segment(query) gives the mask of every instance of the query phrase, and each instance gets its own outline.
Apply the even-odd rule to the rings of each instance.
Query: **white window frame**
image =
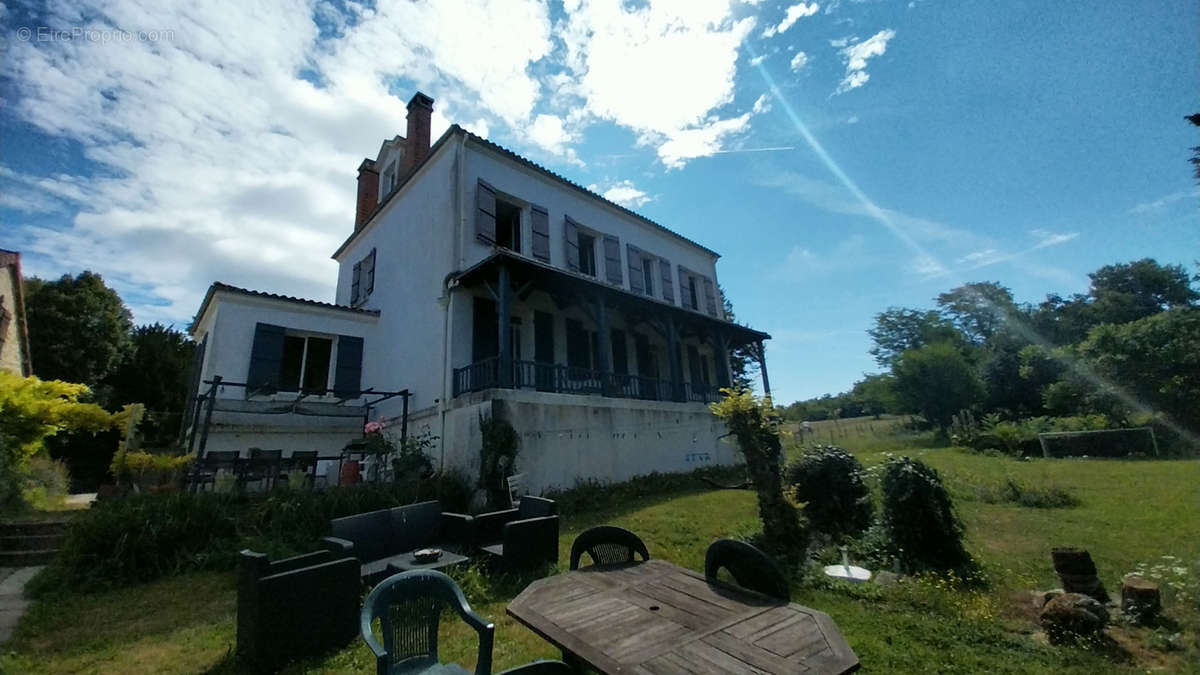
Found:
[[[315,397],[333,400],[337,397],[332,395],[332,385],[336,368],[339,339],[339,335],[287,328],[284,333],[285,339],[289,337],[304,338],[304,349],[301,356],[301,366],[297,390],[281,390],[273,395],[273,399],[291,398],[303,391],[303,385],[308,366],[308,347],[310,338],[330,339],[331,344],[329,364],[323,389],[328,391],[324,394]],[[313,398],[313,394],[308,397]]]

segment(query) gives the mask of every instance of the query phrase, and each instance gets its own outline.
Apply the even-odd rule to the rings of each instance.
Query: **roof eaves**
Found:
[[[216,292],[221,291],[255,298],[288,302],[313,307],[375,317],[380,315],[380,310],[353,307],[303,298],[253,290],[226,284],[222,282],[213,282],[207,292],[201,306],[188,330],[189,334],[194,331],[199,321],[204,315]]]

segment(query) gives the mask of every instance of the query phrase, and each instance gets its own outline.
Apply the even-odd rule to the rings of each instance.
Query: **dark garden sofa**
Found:
[[[527,495],[520,498],[518,507],[474,516],[474,528],[478,549],[487,554],[501,567],[511,570],[532,568],[542,564],[558,562],[559,520],[556,503],[552,500]]]
[[[389,564],[393,570],[436,569],[464,562],[471,553],[474,536],[474,525],[472,516],[442,511],[438,501],[429,501],[420,503],[374,511],[331,520],[331,536],[322,539],[325,547],[336,554],[354,556],[361,564],[360,574],[364,582],[373,584],[389,574]],[[427,548],[437,548],[443,551],[441,558],[427,563],[416,563],[412,552]]]
[[[342,647],[359,635],[359,563],[355,558],[322,551],[271,562],[265,554],[244,550],[240,553],[237,600],[237,653],[240,659],[259,671],[274,671],[289,661],[316,655],[331,649]]]

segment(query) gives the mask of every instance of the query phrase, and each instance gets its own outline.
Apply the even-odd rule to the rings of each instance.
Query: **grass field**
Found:
[[[885,460],[888,450],[917,456],[942,472],[968,528],[968,548],[982,563],[991,583],[984,591],[959,592],[936,580],[912,580],[890,587],[849,587],[810,578],[793,583],[793,600],[830,613],[863,663],[863,671],[881,673],[1198,672],[1196,591],[1200,542],[1200,460],[1151,461],[1061,460],[1024,461],[987,457],[956,450],[912,447],[920,438],[886,438],[869,433],[837,440],[870,466]],[[232,574],[193,574],[117,591],[35,602],[0,658],[1,672],[64,673],[242,672],[233,659],[235,591]],[[1117,591],[1120,577],[1140,564],[1155,565],[1192,595],[1186,601],[1170,586],[1165,593],[1168,617],[1175,622],[1168,630],[1117,629],[1117,642],[1101,648],[1051,647],[1036,638],[1028,590],[1057,587],[1048,549],[1065,544],[1089,548],[1109,591]],[[699,489],[628,499],[621,507],[565,518],[560,548],[562,570],[574,535],[595,523],[612,522],[640,533],[654,556],[700,571],[706,545],[718,537],[749,535],[758,529],[754,495],[745,491],[703,491]],[[504,615],[504,608],[526,580],[489,577],[472,568],[455,575],[478,613],[496,623],[495,668],[499,669],[557,654],[554,649]],[[1064,509],[1040,509],[978,501],[979,488],[1010,479],[1031,487],[1057,487],[1079,498],[1081,505]],[[374,672],[369,652],[358,642],[321,660],[294,665],[293,672]],[[473,665],[476,644],[462,623],[444,627],[443,658]]]

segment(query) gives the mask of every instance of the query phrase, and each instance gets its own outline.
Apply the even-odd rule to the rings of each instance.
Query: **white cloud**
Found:
[[[1063,233],[1055,233],[1039,229],[1031,230],[1031,234],[1037,241],[1034,248],[1039,249],[1064,243],[1073,240],[1079,236],[1079,232]]]
[[[564,7],[567,17],[554,27],[565,46],[564,65],[574,81],[559,89],[557,102],[564,107],[584,111],[578,114],[615,122],[636,132],[643,144],[656,145],[664,164],[675,169],[689,160],[720,148],[720,139],[747,126],[740,118],[721,119],[713,112],[732,101],[739,46],[755,25],[754,18],[735,19],[729,2],[708,0],[676,4],[654,3],[638,7],[587,0],[568,0]]]
[[[791,61],[790,66],[793,72],[800,72],[806,67],[809,61],[808,55],[802,51],[798,51]]]
[[[700,157],[710,156],[721,151],[723,140],[744,131],[748,128],[751,113],[746,113],[738,117],[724,120],[715,120],[698,127],[680,130],[666,135],[666,140],[658,148],[658,155],[663,164],[671,169],[683,168],[688,160]]]
[[[564,130],[562,119],[556,116],[547,114],[538,114],[528,128],[528,136],[534,143],[555,154],[565,154],[565,146],[571,139],[570,135]]]
[[[816,14],[819,9],[818,3],[814,2],[806,5],[803,1],[787,8],[784,19],[778,24],[770,26],[762,33],[762,38],[770,38],[777,34],[781,34],[785,32],[801,18],[807,17]]]
[[[595,184],[589,185],[588,189],[598,193],[609,200],[631,209],[636,209],[653,200],[652,196],[635,187],[631,181],[626,179],[617,183],[606,189]]]
[[[83,3],[55,4],[38,19],[47,25],[172,31],[158,42],[9,42],[0,69],[12,84],[4,101],[11,114],[34,125],[44,134],[78,140],[97,175],[34,177],[9,172],[1,177],[8,205],[28,211],[81,210],[60,228],[20,225],[15,240],[26,253],[30,274],[54,275],[89,268],[100,273],[122,293],[146,300],[130,303],[138,321],[186,322],[212,280],[321,299],[331,299],[336,265],[327,257],[352,230],[355,168],[364,155],[373,156],[382,139],[404,132],[408,91],[393,91],[400,78],[435,96],[434,137],[453,119],[476,121],[466,125],[485,135],[496,120],[511,128],[523,126],[543,92],[528,67],[551,53],[550,20],[544,4],[517,1],[380,4],[372,10],[352,3],[343,15],[321,10],[323,21],[335,16],[336,39],[321,39],[309,4],[295,0],[260,5],[119,0],[97,8]],[[311,72],[320,86],[296,75]]]
[[[768,57],[764,54],[758,56],[752,57],[748,64],[751,66],[758,66]]]
[[[846,36],[838,39],[830,40],[829,43],[832,47],[840,49],[844,47],[853,41],[857,41],[857,36]]]
[[[860,120],[858,116],[856,115],[851,115],[846,121],[847,124],[857,124]]]
[[[753,105],[752,110],[752,114],[762,114],[768,112],[772,109],[769,94],[763,94],[758,97]]]
[[[1127,213],[1138,215],[1143,215],[1155,213],[1163,211],[1169,205],[1182,200],[1200,197],[1200,188],[1192,188],[1192,189],[1174,192],[1152,201],[1140,203],[1131,208]]]
[[[895,30],[885,28],[866,40],[843,47],[840,51],[846,63],[846,73],[834,93],[839,94],[863,86],[869,79],[869,75],[866,71],[868,60],[873,57],[883,55],[886,51],[888,43],[895,35]]]

